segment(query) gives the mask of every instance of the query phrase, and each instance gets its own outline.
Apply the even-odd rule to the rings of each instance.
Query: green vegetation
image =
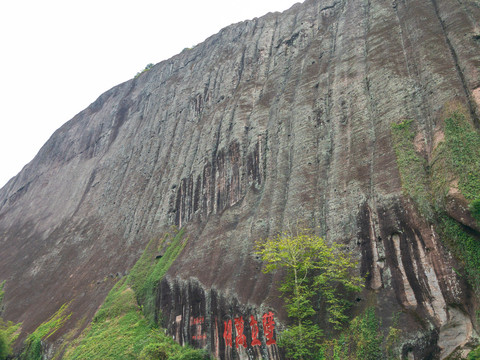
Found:
[[[477,347],[477,348],[469,353],[467,359],[470,360],[480,360],[480,347]]]
[[[458,179],[458,188],[464,196],[469,202],[471,214],[477,221],[480,225],[480,135],[469,121],[465,110],[459,109],[455,109],[445,121],[445,141],[438,146],[436,154],[437,159],[442,158],[445,165],[445,171],[450,174],[453,174],[454,179]]]
[[[348,326],[338,338],[325,341],[322,346],[322,350],[319,359],[351,360],[355,359],[364,360],[399,359],[398,354],[395,353],[395,349],[398,345],[399,337],[401,332],[397,327],[398,316],[394,316],[392,326],[389,327],[387,336],[385,338],[380,329],[380,319],[376,316],[374,307],[369,307],[361,314],[353,319]]]
[[[11,350],[9,346],[8,340],[6,337],[4,332],[2,331],[0,331],[0,360],[5,360],[11,354]]]
[[[141,312],[140,308],[137,304],[133,290],[127,285],[125,281],[120,281],[112,290],[83,337],[72,351],[67,351],[65,359],[136,359],[138,354],[142,351],[145,346],[151,343],[165,341],[164,336],[150,327]]]
[[[288,358],[299,359],[313,359],[319,353],[323,334],[319,326],[313,323],[313,318],[317,312],[314,306],[314,301],[319,297],[326,306],[326,311],[328,319],[335,329],[339,329],[344,325],[348,318],[344,313],[350,304],[343,295],[346,292],[360,291],[362,282],[360,277],[351,276],[351,271],[356,267],[356,263],[352,261],[349,255],[344,253],[340,245],[336,244],[328,246],[323,239],[312,234],[308,231],[301,231],[296,234],[283,233],[275,237],[257,243],[257,253],[266,262],[264,272],[270,272],[283,267],[287,273],[286,280],[281,284],[280,289],[283,294],[288,315],[295,323],[282,333],[279,340],[279,345],[285,349]]]
[[[405,196],[411,198],[417,205],[421,213],[430,219],[432,214],[428,192],[428,178],[425,171],[426,167],[426,160],[417,153],[413,144],[415,136],[413,129],[413,120],[406,120],[398,124],[392,124],[392,134],[398,167],[401,175],[402,188]]]
[[[8,358],[12,353],[12,345],[19,336],[21,324],[15,324],[10,321],[4,321],[0,316],[0,360],[4,360]],[[0,314],[1,312],[1,306],[3,301],[4,295],[4,288],[6,281],[0,282]]]
[[[67,312],[69,304],[64,304],[50,319],[43,323],[31,334],[27,338],[24,343],[25,347],[19,358],[21,360],[42,360],[43,348],[42,342],[47,339],[62,327],[64,323],[68,320],[71,314]]]
[[[18,337],[20,332],[19,331],[21,324],[15,324],[10,321],[6,322],[0,317],[0,360],[6,359],[11,355],[12,351],[11,346]]]
[[[158,283],[184,247],[186,242],[183,238],[184,231],[173,229],[172,233],[166,235],[159,241],[152,240],[128,276],[119,281],[109,293],[104,303],[95,316],[92,322],[79,338],[68,348],[64,356],[65,359],[97,360],[116,359],[141,359],[145,360],[156,359],[195,360],[208,359],[208,355],[203,351],[182,347],[176,343],[159,328],[155,316],[155,293]],[[156,259],[156,254],[167,246],[164,254],[160,259]]]
[[[379,329],[380,324],[379,320],[376,316],[374,308],[368,308],[363,315],[355,318],[350,324],[351,336],[353,337],[356,347],[355,351],[357,359],[372,360],[382,359],[382,352],[381,348],[382,340]]]
[[[458,182],[458,188],[470,204],[470,209],[473,216],[480,221],[480,136],[468,119],[466,111],[457,106],[448,113],[444,121],[444,140],[440,141],[433,153],[431,162],[428,164],[425,158],[416,151],[414,143],[415,135],[413,120],[406,120],[397,124],[392,124],[392,136],[404,194],[415,202],[420,212],[429,219],[433,219],[432,215],[443,211],[445,198],[450,188]]]
[[[385,344],[386,358],[389,359],[397,359],[398,357],[396,353],[397,347],[400,339],[401,331],[398,327],[399,313],[395,314],[394,313],[392,325],[389,328],[387,336],[385,340]]]
[[[172,234],[166,234],[159,247],[154,249],[152,243],[148,246],[149,251],[145,251],[142,257],[137,263],[132,270],[128,280],[135,292],[139,303],[142,305],[144,313],[152,326],[158,321],[155,318],[155,300],[156,286],[166,273],[184,247],[187,241],[182,241],[184,233],[184,229],[178,230],[172,226]],[[168,247],[160,259],[156,259],[156,256],[166,243]]]
[[[283,348],[288,359],[331,359],[340,360],[355,359],[370,360],[399,358],[396,353],[401,331],[398,327],[398,313],[394,316],[385,336],[381,332],[379,319],[376,315],[374,307],[370,307],[350,321],[345,313],[351,304],[346,299],[346,293],[361,291],[363,278],[350,275],[357,265],[338,243],[328,247],[324,240],[304,230],[294,235],[285,233],[258,243],[256,252],[266,262],[264,272],[270,272],[283,267],[287,272],[286,280],[280,286],[286,305],[287,313],[294,323],[279,335],[279,345]],[[324,334],[318,325],[313,321],[319,310],[314,307],[316,299],[326,306],[327,321],[337,330],[342,330],[339,336],[334,333]]]
[[[468,280],[478,294],[480,290],[480,242],[460,224],[446,214],[445,207],[446,197],[451,188],[457,187],[463,196],[467,199],[472,216],[479,221],[480,217],[480,134],[475,130],[468,117],[467,112],[461,106],[455,105],[449,109],[441,126],[443,130],[443,138],[434,150],[429,164],[415,149],[414,140],[415,134],[413,121],[409,120],[392,125],[392,134],[398,165],[400,172],[404,194],[413,200],[419,211],[431,221],[435,222],[443,240],[464,265]]]
[[[196,350],[189,348],[184,348],[180,353],[177,348],[178,346],[177,344],[176,347],[172,346],[173,342],[169,341],[170,342],[156,343],[152,343],[148,345],[143,349],[138,358],[140,360],[205,360],[210,359],[208,352],[204,350]]]
[[[153,68],[154,64],[152,63],[150,63],[145,66],[145,67],[142,71],[138,72],[137,73],[134,78],[137,78],[142,74],[148,71],[152,68]]]
[[[410,120],[392,125],[392,134],[398,167],[400,172],[404,194],[413,200],[418,210],[430,221],[435,224],[443,242],[447,245],[459,261],[463,264],[467,279],[476,293],[480,294],[480,243],[478,238],[464,226],[448,215],[446,209],[446,201],[449,191],[460,191],[467,201],[471,215],[480,225],[480,135],[471,123],[468,113],[463,107],[457,104],[452,104],[445,112],[443,121],[438,124],[440,131],[436,134],[438,143],[432,153],[429,162],[415,149],[415,135],[414,122]]]
[[[479,220],[480,196],[480,136],[473,126],[470,122],[466,111],[460,107],[456,107],[447,114],[444,123],[444,139],[437,146],[432,155],[432,189],[436,196],[434,205],[438,208],[443,208],[445,197],[451,188],[457,188],[469,203],[472,216]]]
[[[457,258],[458,258],[463,262],[468,281],[477,294],[480,293],[480,245],[477,239],[467,232],[461,224],[444,214],[442,214],[440,218],[440,231],[445,238],[445,240]]]
[[[472,202],[470,205],[470,212],[471,212],[473,217],[476,219],[479,224],[480,222],[480,199],[477,199],[473,201]]]
[[[451,113],[449,117],[445,120],[445,142],[439,145],[444,147],[441,151],[445,151],[445,158],[449,161],[445,162],[449,165],[449,170],[459,179],[458,186],[461,192],[468,201],[477,203],[480,202],[480,135],[469,121],[465,112],[459,108]]]
[[[4,281],[0,283],[0,307],[2,303],[3,302],[4,294],[4,286],[6,281]]]

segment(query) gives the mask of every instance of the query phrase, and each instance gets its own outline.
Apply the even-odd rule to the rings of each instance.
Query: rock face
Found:
[[[207,347],[220,358],[281,357],[269,334],[268,323],[261,320],[272,313],[278,327],[287,320],[276,290],[282,274],[262,275],[260,262],[253,253],[254,242],[301,220],[329,241],[343,243],[357,256],[367,287],[361,299],[374,298],[384,326],[390,325],[392,313],[401,311],[401,323],[406,335],[402,350],[404,358],[442,358],[469,342],[475,333],[473,320],[476,303],[468,287],[452,268],[460,268],[443,244],[435,228],[418,214],[411,202],[403,196],[391,135],[391,123],[414,118],[425,149],[432,149],[436,125],[443,105],[454,99],[466,104],[475,120],[480,88],[480,7],[477,1],[425,0],[366,1],[352,0],[308,0],[281,14],[275,13],[227,27],[201,44],[153,67],[143,74],[104,93],[96,101],[55,132],[33,160],[0,191],[0,280],[6,280],[5,319],[23,322],[23,337],[54,313],[63,304],[72,300],[73,314],[65,329],[73,329],[82,317],[89,321],[115,280],[131,267],[148,241],[173,224],[186,228],[190,241],[159,287],[158,306],[171,333],[180,341]],[[244,320],[248,345],[245,351],[227,343],[229,327],[240,317]],[[261,348],[251,346],[255,329],[250,323],[252,317],[258,323]]]

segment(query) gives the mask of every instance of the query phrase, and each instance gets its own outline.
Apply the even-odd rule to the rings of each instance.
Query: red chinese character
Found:
[[[250,320],[251,334],[252,332],[252,339],[251,346],[259,346],[261,345],[261,341],[258,338],[259,329],[258,328],[258,323],[254,317],[255,316],[251,315]]]
[[[223,336],[225,340],[225,345],[231,347],[232,347],[232,321],[230,320],[227,321],[224,321],[224,332]]]
[[[246,337],[243,333],[244,329],[244,322],[243,317],[239,317],[241,318],[235,318],[234,320],[236,332],[236,348],[238,348],[240,344],[246,348],[247,346]]]
[[[267,340],[266,343],[268,345],[276,344],[276,340],[274,338],[273,340],[274,334],[275,323],[273,317],[274,314],[270,311],[269,313],[263,315],[263,322],[264,334]]]

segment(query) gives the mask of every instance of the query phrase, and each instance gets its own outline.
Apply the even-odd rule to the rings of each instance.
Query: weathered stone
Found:
[[[445,203],[445,209],[449,216],[456,220],[460,223],[480,233],[480,225],[474,217],[471,214],[467,200],[465,198],[461,193],[458,188],[458,183],[457,186],[451,186],[446,196]]]
[[[440,359],[444,359],[458,348],[463,346],[472,338],[473,328],[472,324],[468,316],[461,311],[455,308],[448,308],[449,317],[448,321],[440,328],[438,344],[441,349]]]
[[[477,27],[480,9],[475,1],[423,0],[398,1],[308,0],[285,11],[229,26],[199,45],[157,65],[145,73],[110,90],[56,131],[32,161],[0,191],[0,280],[6,280],[5,318],[24,322],[21,339],[65,303],[71,300],[73,313],[65,327],[51,337],[52,342],[75,325],[80,318],[90,319],[113,284],[107,274],[126,273],[151,237],[160,236],[172,223],[185,228],[190,240],[164,280],[158,309],[168,313],[170,332],[179,339],[188,314],[180,310],[180,304],[193,309],[189,292],[176,292],[164,284],[194,285],[206,293],[201,299],[217,294],[225,304],[215,311],[222,317],[230,304],[238,304],[238,315],[248,316],[248,311],[274,310],[279,325],[287,320],[276,288],[283,274],[262,274],[260,261],[253,255],[254,242],[300,221],[315,229],[326,241],[344,243],[360,262],[360,272],[367,277],[364,297],[374,293],[383,324],[387,327],[394,312],[402,311],[400,320],[406,337],[402,353],[409,358],[439,357],[465,341],[453,342],[447,330],[450,318],[467,327],[476,307],[463,280],[452,270],[461,268],[441,243],[438,234],[403,195],[390,133],[391,123],[413,118],[420,135],[415,143],[427,152],[434,147],[436,124],[444,104],[455,99],[466,104],[479,125],[474,102],[478,100],[480,57]],[[175,293],[181,303],[169,306]],[[464,317],[458,317],[452,308],[460,309]],[[189,329],[182,341],[194,336]],[[198,311],[193,317],[211,317]],[[213,345],[215,337],[201,340]],[[263,348],[272,357],[272,348]]]

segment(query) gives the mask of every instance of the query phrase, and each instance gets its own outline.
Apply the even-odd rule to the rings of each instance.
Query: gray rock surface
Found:
[[[443,357],[469,339],[449,335],[449,318],[469,330],[474,307],[465,285],[452,269],[456,264],[432,228],[403,196],[390,131],[391,123],[413,118],[427,149],[432,147],[434,131],[443,106],[454,98],[468,105],[475,118],[480,89],[480,44],[477,39],[480,16],[479,1],[423,0],[366,1],[354,0],[308,0],[283,13],[275,13],[229,26],[199,45],[157,65],[145,73],[110,90],[54,133],[32,161],[0,191],[0,280],[6,280],[5,318],[23,322],[23,336],[48,318],[65,302],[73,301],[74,314],[65,328],[73,328],[80,318],[90,319],[115,281],[107,275],[128,271],[152,236],[159,236],[171,223],[186,228],[190,241],[165,278],[164,302],[158,301],[171,325],[181,320],[169,304],[168,286],[194,284],[204,291],[214,288],[221,296],[258,309],[274,310],[280,324],[285,318],[276,288],[282,274],[262,275],[259,261],[253,254],[254,242],[301,220],[329,241],[346,244],[360,262],[359,272],[367,276],[364,298],[373,297],[387,327],[394,312],[403,310],[401,322],[413,345],[403,350],[406,357],[420,359],[429,354]],[[188,295],[178,297],[185,307],[192,308]]]

